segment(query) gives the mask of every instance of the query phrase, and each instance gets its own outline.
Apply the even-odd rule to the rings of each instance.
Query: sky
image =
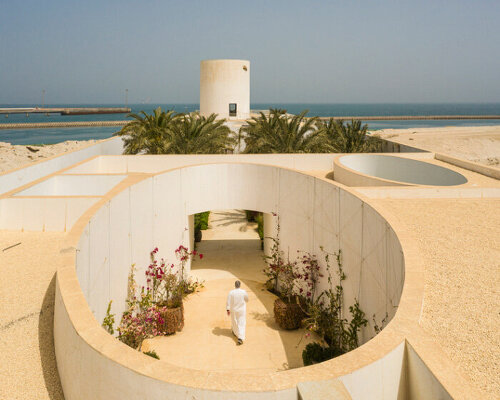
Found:
[[[227,58],[250,60],[252,103],[343,103],[500,102],[500,1],[496,0],[399,0],[325,0],[321,1],[271,0],[210,0],[161,1],[69,0],[0,0],[0,104],[39,104],[45,89],[45,104],[124,103],[127,88],[129,103],[199,103],[199,69],[201,60]]]

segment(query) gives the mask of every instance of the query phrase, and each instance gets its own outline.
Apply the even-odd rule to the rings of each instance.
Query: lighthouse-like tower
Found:
[[[247,119],[250,115],[250,62],[246,60],[238,60],[226,59],[224,60],[203,60],[200,64],[200,114],[206,116],[216,112],[220,118],[233,119]]]

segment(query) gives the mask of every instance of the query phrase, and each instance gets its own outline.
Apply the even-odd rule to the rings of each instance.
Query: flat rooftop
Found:
[[[500,392],[500,365],[498,361],[498,349],[500,345],[500,326],[498,316],[500,277],[500,180],[432,158],[434,153],[400,155],[443,166],[463,174],[469,182],[454,188],[442,189],[415,187],[350,188],[406,228],[408,239],[416,243],[419,252],[409,256],[421,258],[424,269],[424,300],[419,324],[427,338],[418,351],[423,360],[435,358],[435,354],[444,353],[459,375],[464,377],[485,399],[497,399]],[[54,400],[63,398],[55,361],[52,335],[53,301],[56,270],[63,265],[68,232],[38,232],[4,229],[0,233],[0,250],[16,244],[12,249],[0,252],[3,282],[16,282],[12,285],[4,284],[0,293],[0,329],[3,339],[0,343],[0,351],[7,362],[0,363],[0,398],[44,398]],[[126,175],[131,179],[138,174],[149,174],[173,167],[170,156],[154,156],[159,163],[150,163],[147,156],[94,155],[78,161],[0,196],[0,201],[10,201],[20,191],[57,177],[86,176],[116,176],[110,180],[116,184]],[[312,176],[332,177],[331,168],[323,168],[321,163],[307,167],[295,160],[294,168]],[[99,198],[107,196],[103,190],[91,193]],[[38,198],[41,194],[32,190],[31,200]],[[102,187],[110,191],[110,185]]]

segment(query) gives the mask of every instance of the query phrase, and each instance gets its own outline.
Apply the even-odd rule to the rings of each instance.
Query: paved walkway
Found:
[[[262,270],[265,266],[258,236],[255,230],[257,224],[247,224],[243,212],[235,210],[220,212],[212,212],[210,219],[211,229],[203,232],[203,239],[198,248],[204,255],[203,260],[194,262],[192,276],[205,281],[205,288],[199,293],[189,296],[185,304],[185,326],[182,332],[168,337],[158,337],[144,342],[143,349],[154,348],[160,358],[176,365],[193,369],[219,371],[229,370],[250,373],[281,370],[303,366],[301,355],[304,347],[312,339],[305,339],[303,330],[285,331],[278,328],[273,316],[273,305],[276,297],[264,288],[265,277]],[[234,286],[235,279],[239,279],[250,298],[247,308],[247,323],[246,342],[241,346],[237,346],[231,331],[230,319],[226,314],[225,307],[227,294]]]

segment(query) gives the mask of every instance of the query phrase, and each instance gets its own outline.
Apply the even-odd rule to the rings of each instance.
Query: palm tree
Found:
[[[335,120],[331,117],[328,121],[319,123],[319,128],[327,138],[328,142],[329,151],[339,153],[375,152],[380,150],[380,140],[375,137],[366,135],[368,127],[366,124],[361,126],[361,120],[354,120],[346,123],[342,120]]]
[[[128,114],[135,119],[130,122],[114,135],[124,136],[124,154],[198,154],[223,153],[233,148],[234,140],[228,127],[224,125],[225,120],[216,120],[217,115],[213,114],[208,117],[201,116],[197,113],[186,114],[169,111],[165,112],[159,107],[150,115],[142,111],[138,114]]]
[[[235,144],[235,140],[230,129],[225,124],[225,119],[217,120],[217,114],[212,114],[208,117],[202,116],[196,112],[184,115],[172,125],[170,141],[168,149],[164,154],[220,154],[233,150]]]
[[[324,152],[326,140],[317,127],[318,118],[306,118],[307,110],[302,111],[299,115],[291,116],[286,113],[286,110],[278,109],[271,109],[268,116],[261,112],[259,117],[254,117],[247,121],[247,125],[240,128],[240,135],[244,137],[245,147],[244,153],[303,153]]]
[[[135,119],[126,124],[120,131],[113,135],[124,136],[124,154],[136,154],[140,153],[153,154],[163,154],[167,153],[170,141],[171,132],[170,131],[173,124],[182,116],[171,110],[166,112],[162,110],[159,106],[151,115],[142,111],[138,114],[132,113],[128,115]]]

